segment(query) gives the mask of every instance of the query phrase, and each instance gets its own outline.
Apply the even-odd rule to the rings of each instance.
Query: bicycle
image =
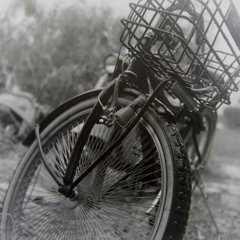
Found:
[[[214,111],[224,103],[230,104],[230,94],[238,89],[240,60],[238,56],[240,39],[238,29],[239,17],[231,1],[173,0],[141,0],[130,4],[131,10],[128,18],[122,20],[124,29],[120,39],[121,44],[129,50],[129,58],[123,69],[116,67],[118,74],[101,90],[94,90],[75,97],[57,108],[40,123],[25,142],[29,149],[16,170],[5,198],[1,223],[2,239],[158,239],[182,239],[187,223],[191,201],[191,172],[188,155],[191,163],[191,168],[197,168],[205,164],[214,133],[216,118]],[[219,49],[216,43],[219,39],[225,42],[225,50]],[[188,30],[184,28],[184,23],[188,23]]]
[[[18,142],[25,139],[28,135],[34,128],[36,123],[46,115],[49,107],[40,105],[34,98],[32,95],[25,92],[20,91],[14,92],[3,91],[0,95],[0,117],[1,115],[0,127],[3,131],[2,137],[11,138],[14,142]]]

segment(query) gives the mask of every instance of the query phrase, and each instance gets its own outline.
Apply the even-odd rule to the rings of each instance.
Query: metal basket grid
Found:
[[[229,30],[229,19],[234,9],[231,0],[141,0],[136,4],[130,3],[131,10],[128,19],[123,19],[124,30],[120,38],[121,43],[137,58],[141,60],[147,68],[159,76],[167,75],[174,79],[182,82],[195,101],[197,105],[213,108],[218,108],[224,103],[229,104],[231,92],[238,90],[239,79],[240,51]],[[209,89],[203,94],[199,94],[198,89]]]

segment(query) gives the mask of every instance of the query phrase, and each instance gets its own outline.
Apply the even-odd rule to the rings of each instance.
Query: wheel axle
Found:
[[[66,186],[61,186],[58,190],[58,192],[62,194],[66,197],[72,200],[73,201],[77,199],[79,195],[79,193],[75,190],[70,187],[72,186],[66,185],[68,186],[64,185]]]

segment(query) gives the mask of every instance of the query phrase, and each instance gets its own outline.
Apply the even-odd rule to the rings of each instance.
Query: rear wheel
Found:
[[[58,188],[42,164],[37,144],[33,143],[19,165],[10,184],[3,207],[2,222],[1,220],[2,239],[81,239],[85,240],[106,239],[182,239],[187,222],[190,205],[191,191],[190,170],[188,161],[182,141],[176,129],[172,124],[156,115],[153,111],[149,110],[122,143],[93,170],[76,188],[77,198],[70,200],[58,192]],[[58,176],[63,177],[65,173],[69,158],[82,126],[97,99],[97,97],[76,104],[67,110],[49,125],[41,134],[42,141],[45,154]],[[109,124],[104,121],[98,121],[94,126],[82,153],[75,178],[79,175],[105,151],[109,145],[115,141],[122,131],[118,126]],[[126,106],[131,102],[131,97],[119,97],[118,106]]]
[[[197,152],[196,146],[195,145],[195,141],[196,141],[201,159],[201,164],[205,165],[206,164],[210,154],[215,133],[217,121],[217,113],[209,109],[204,109],[199,115],[201,119],[201,123],[199,123],[191,121],[184,127],[180,131],[184,140],[185,145],[187,149],[189,159],[192,164],[198,164],[199,162],[199,158]],[[196,126],[194,125],[199,125],[199,124],[203,126]]]

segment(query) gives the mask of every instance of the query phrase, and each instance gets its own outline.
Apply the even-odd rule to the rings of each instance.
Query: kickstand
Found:
[[[221,240],[220,232],[218,227],[214,216],[209,205],[208,201],[208,197],[205,190],[205,185],[204,187],[203,181],[200,172],[199,168],[194,171],[193,177],[195,181],[195,185],[193,187],[193,192],[197,186],[200,191],[202,197],[206,206],[211,219],[216,231],[217,235],[217,239],[220,240]]]

